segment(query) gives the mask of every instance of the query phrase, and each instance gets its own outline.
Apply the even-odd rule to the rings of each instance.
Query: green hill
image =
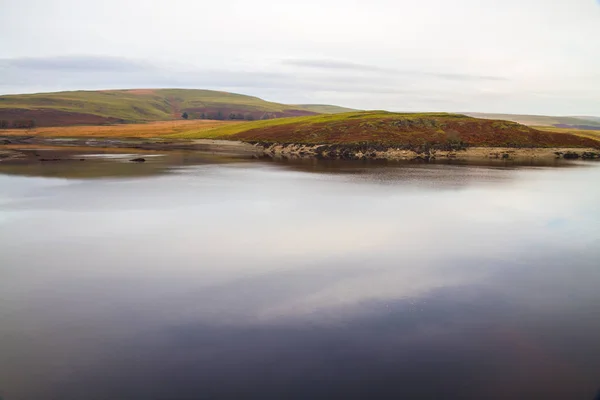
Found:
[[[432,147],[437,148],[459,148],[472,146],[495,147],[598,147],[600,142],[566,133],[545,132],[513,122],[475,118],[459,114],[437,113],[394,113],[379,111],[373,111],[279,119],[280,120],[259,121],[223,126],[214,129],[199,131],[191,131],[175,136],[183,138],[208,138],[238,140],[249,142],[296,144],[342,144],[379,145],[411,149]]]
[[[219,91],[184,89],[135,89],[131,90],[80,91],[0,96],[0,120],[6,121],[10,127],[17,121],[34,121],[37,126],[91,125],[118,123],[132,123],[175,119],[179,119],[185,111],[191,119],[243,119],[250,120],[312,115],[319,113],[340,112],[338,108],[333,106],[309,105],[298,106],[269,102],[256,97]]]

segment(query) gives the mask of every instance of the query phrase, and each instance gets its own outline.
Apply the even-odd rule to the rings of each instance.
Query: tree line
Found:
[[[28,120],[15,120],[11,121],[5,120],[0,120],[0,129],[28,129],[35,128],[36,126],[35,120],[31,119],[26,119]]]

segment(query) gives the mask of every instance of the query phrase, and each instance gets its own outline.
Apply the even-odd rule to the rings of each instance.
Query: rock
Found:
[[[563,155],[564,160],[565,159],[576,159],[580,158],[580,155],[578,153],[572,152],[568,152]]]
[[[135,158],[130,160],[131,162],[135,162],[142,163],[146,161],[145,158]]]

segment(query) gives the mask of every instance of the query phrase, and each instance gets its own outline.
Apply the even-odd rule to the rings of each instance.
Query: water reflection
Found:
[[[169,173],[171,168],[175,166],[215,164],[238,163],[254,158],[246,156],[228,156],[191,151],[174,151],[166,152],[129,149],[102,149],[86,147],[27,147],[11,146],[26,156],[24,158],[0,162],[0,173],[5,174],[54,178],[83,179],[110,178],[147,177]],[[135,158],[144,158],[147,162],[141,163],[130,162]]]
[[[310,173],[285,165],[260,162],[171,166],[167,175],[96,180],[47,179],[0,175],[0,276],[0,392],[6,399],[205,398],[329,398],[336,397],[518,399],[593,398],[600,382],[600,295],[597,290],[600,279],[599,187],[589,184],[600,179],[600,168],[522,168],[422,165],[402,167],[342,164],[343,173]]]

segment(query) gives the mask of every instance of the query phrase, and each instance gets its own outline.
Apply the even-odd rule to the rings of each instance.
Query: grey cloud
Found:
[[[0,66],[9,67],[27,70],[42,71],[99,72],[132,72],[150,68],[150,66],[140,62],[118,57],[84,56],[62,56],[58,57],[32,57],[9,59],[0,59]]]
[[[311,59],[295,59],[293,60],[284,60],[281,62],[285,65],[303,68],[326,70],[331,70],[346,71],[382,73],[392,75],[399,75],[416,77],[431,78],[460,81],[477,81],[481,80],[494,81],[503,81],[508,80],[503,77],[495,76],[441,72],[431,72],[411,70],[406,70],[383,68],[375,66],[343,61]]]
[[[269,88],[282,90],[313,91],[326,91],[344,93],[365,93],[396,94],[401,92],[398,88],[402,86],[398,79],[376,75],[364,78],[336,74],[329,70],[319,74],[309,74],[285,72],[201,69],[182,69],[160,66],[129,59],[109,57],[80,57],[25,58],[0,60],[0,89],[15,86],[36,86],[41,82],[52,82],[60,87],[85,88],[175,87],[214,88],[264,89]]]
[[[331,70],[324,70],[320,73],[296,71],[252,71],[221,69],[178,68],[170,66],[161,66],[126,60],[119,65],[131,65],[139,68],[134,70],[128,68],[91,70],[67,68],[63,69],[40,68],[33,74],[30,69],[17,67],[22,63],[14,62],[0,73],[0,91],[16,93],[23,92],[22,87],[31,92],[55,90],[96,89],[115,89],[145,87],[170,88],[201,88],[232,91],[262,97],[269,100],[287,103],[329,102],[356,108],[402,110],[428,110],[427,104],[441,110],[445,107],[459,108],[456,104],[456,96],[444,89],[442,84],[429,85],[430,80],[414,75],[392,74],[375,74],[359,77],[354,74],[341,74]],[[98,57],[93,57],[98,66],[111,66],[114,58],[103,60]],[[51,82],[52,86],[41,87],[39,82]],[[48,65],[43,63],[33,65]]]
[[[320,69],[349,70],[347,71],[361,71],[384,72],[392,72],[394,71],[374,66],[342,61],[329,60],[307,59],[304,60],[300,59],[295,59],[293,60],[283,60],[283,64],[286,65],[305,68]]]
[[[499,81],[508,81],[508,79],[504,77],[496,76],[491,76],[471,74],[444,73],[420,73],[414,72],[417,74],[421,74],[425,76],[429,76],[451,80],[458,80],[467,81],[478,80]]]
[[[481,7],[477,0],[435,1],[431,2],[379,0],[372,2],[329,0],[286,1],[268,0],[245,1],[235,0],[227,7],[212,7],[208,0],[147,1],[129,0],[80,1],[76,0],[0,0],[0,93],[130,87],[192,87],[234,91],[258,95],[268,94],[275,101],[338,103],[359,108],[406,109],[407,104],[421,109],[436,108],[539,114],[595,114],[600,107],[600,42],[588,39],[600,36],[596,0],[556,1],[549,7],[543,7],[543,0],[490,0],[490,7]],[[199,24],[197,16],[206,14],[208,8],[211,16]]]
[[[486,86],[486,91],[482,91],[477,76],[454,74],[444,74],[443,78],[433,80],[434,73],[399,72],[392,74],[375,73],[365,74],[352,71],[342,74],[335,70],[325,69],[320,71],[286,70],[258,70],[198,68],[154,64],[141,61],[109,57],[76,57],[77,62],[62,63],[54,62],[57,58],[41,59],[0,59],[0,93],[14,93],[90,89],[115,89],[148,87],[165,88],[202,88],[242,93],[284,103],[330,103],[365,109],[386,109],[394,111],[459,110],[505,112],[507,104],[515,104],[524,109],[541,102],[550,105],[551,101],[530,93],[523,95],[509,95],[502,88],[503,82],[495,82],[492,88]],[[488,104],[483,110],[478,104]],[[93,61],[95,70],[89,65]],[[501,90],[492,90],[496,86]]]

